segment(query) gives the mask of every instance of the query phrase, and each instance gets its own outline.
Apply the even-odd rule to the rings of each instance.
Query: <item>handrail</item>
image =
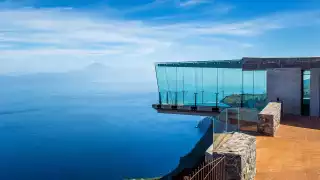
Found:
[[[206,178],[209,177],[209,175],[218,164],[219,166],[219,163],[222,163],[220,162],[226,158],[224,157],[223,156],[217,164],[215,164],[215,166],[211,168],[211,169],[208,173],[203,180],[204,180],[208,179]],[[191,180],[192,180],[192,179],[191,178]]]
[[[201,168],[189,179],[191,180],[197,176],[203,169],[211,165],[217,161],[220,161],[216,164],[215,164],[214,168],[213,166],[210,172],[207,174],[211,174],[210,173],[223,159],[224,161],[225,156],[221,157],[220,157],[212,161]]]

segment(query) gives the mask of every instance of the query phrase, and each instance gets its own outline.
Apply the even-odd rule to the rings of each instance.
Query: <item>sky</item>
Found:
[[[283,56],[320,56],[320,0],[314,0],[8,0],[0,1],[0,74],[51,72],[63,72],[82,68],[94,62],[102,63],[109,67],[128,73],[136,73],[144,77],[154,76],[154,62],[177,61],[210,60],[239,59],[246,56],[266,57]]]

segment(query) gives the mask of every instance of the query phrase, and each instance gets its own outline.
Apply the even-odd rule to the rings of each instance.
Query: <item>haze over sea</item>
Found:
[[[157,101],[157,92],[131,92],[124,90],[115,93],[115,84],[110,82],[102,83],[93,83],[93,79],[103,74],[98,71],[99,63],[84,70],[69,73],[35,74],[16,76],[0,76],[0,84],[5,85],[0,90],[0,179],[9,180],[14,179],[31,179],[35,180],[52,179],[91,179],[105,179],[110,180],[128,177],[151,177],[165,174],[174,168],[178,163],[180,157],[185,155],[196,143],[201,134],[195,126],[200,117],[181,116],[158,114],[151,108],[151,104]],[[145,86],[154,86],[154,84],[149,84]],[[104,66],[100,72],[105,71]]]
[[[38,0],[0,0],[0,180],[83,180],[116,180],[125,177],[151,177],[166,174],[178,164],[179,158],[189,152],[203,134],[195,128],[200,117],[158,114],[151,108],[151,104],[157,102],[158,97],[154,69],[154,62],[168,62],[241,59],[243,57],[302,57],[319,56],[320,36],[320,0],[245,1],[233,0]],[[253,85],[253,76],[245,76],[243,90],[247,93],[251,93],[255,85],[254,93],[265,93],[265,81],[260,81],[256,73]],[[240,93],[241,88],[226,88],[227,84],[237,84],[240,75],[225,73],[230,78],[224,77],[224,94]],[[204,82],[211,82],[210,75],[205,77]],[[310,85],[305,78],[305,86]],[[217,89],[210,86],[206,89]],[[193,82],[191,77],[186,79]]]

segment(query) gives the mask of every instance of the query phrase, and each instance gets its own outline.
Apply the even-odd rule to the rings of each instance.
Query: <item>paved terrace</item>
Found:
[[[256,180],[320,180],[320,118],[293,116],[287,116],[282,121],[279,129],[275,137],[271,137],[257,136],[257,169]]]

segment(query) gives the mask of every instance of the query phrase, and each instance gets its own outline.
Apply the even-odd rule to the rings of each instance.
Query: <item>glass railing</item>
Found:
[[[176,105],[174,104],[180,104],[184,105],[189,104],[196,105],[194,104],[211,106],[214,104],[222,103],[227,104],[231,107],[248,107],[253,108],[258,107],[261,103],[261,99],[265,99],[266,85],[266,71],[242,71],[241,67],[235,68],[229,68],[229,66],[224,63],[227,67],[223,68],[219,68],[220,66],[216,64],[217,68],[210,67],[206,67],[207,64],[202,62],[203,66],[199,67],[196,62],[194,63],[188,63],[187,67],[181,65],[180,63],[156,65],[156,71],[158,90],[160,93],[161,103]]]
[[[231,93],[225,93],[222,91],[218,93],[205,91],[179,91],[177,92],[173,91],[163,91],[159,93],[159,99],[158,104],[169,105],[180,105],[203,106],[213,106],[225,108],[230,108],[243,107],[256,109],[261,110],[266,106],[267,102],[267,97],[265,93],[259,94],[253,94]]]
[[[214,122],[215,128],[214,126],[214,131],[218,133],[222,133],[238,131],[239,129],[240,112],[240,108],[226,108],[216,117]]]
[[[258,109],[246,108],[227,108],[222,111],[216,119],[215,117],[215,123],[217,123],[215,130],[215,132],[225,132],[244,131],[252,131],[249,127],[254,126],[258,123],[258,115],[260,111]],[[251,129],[254,131],[256,131],[256,129]],[[223,125],[222,129],[221,125]]]
[[[222,142],[226,141],[230,133],[235,132],[257,132],[258,119],[258,115],[260,111],[256,109],[244,108],[225,108],[219,115],[215,117],[206,117],[209,119],[213,122],[213,140],[214,148],[218,147]]]

